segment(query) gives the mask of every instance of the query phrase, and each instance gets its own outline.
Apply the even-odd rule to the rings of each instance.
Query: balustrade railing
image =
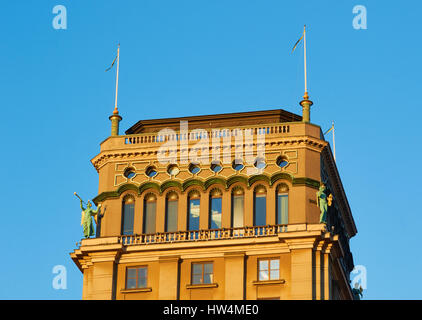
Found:
[[[287,225],[268,225],[266,226],[256,226],[236,228],[211,229],[201,230],[195,230],[171,232],[164,232],[151,234],[129,235],[123,235],[119,236],[119,242],[125,245],[135,245],[165,243],[196,241],[221,240],[243,238],[258,237],[273,236],[287,231]]]
[[[290,125],[286,125],[276,124],[278,125],[256,126],[221,129],[205,130],[202,132],[191,132],[185,133],[177,132],[173,134],[142,134],[122,136],[125,145],[149,143],[160,143],[168,141],[193,140],[196,140],[205,136],[205,131],[208,138],[219,137],[221,138],[226,137],[235,137],[240,134],[244,134],[243,131],[248,130],[250,135],[275,134],[286,134],[290,133]]]

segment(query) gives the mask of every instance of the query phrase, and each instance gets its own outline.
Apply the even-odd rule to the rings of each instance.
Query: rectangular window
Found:
[[[145,204],[145,212],[144,229],[144,233],[147,234],[152,234],[156,232],[156,201],[152,202],[146,201]]]
[[[122,235],[129,235],[133,234],[134,216],[134,203],[126,204],[125,202],[123,205],[123,218]]]
[[[178,228],[177,223],[178,201],[177,200],[168,200],[167,203],[167,208],[166,227],[166,232],[173,232],[177,231]]]
[[[213,282],[213,263],[192,263],[192,273],[191,284],[212,284]]]
[[[222,198],[211,198],[211,202],[210,223],[210,228],[213,229],[221,229],[221,225],[222,207]]]
[[[126,269],[126,289],[130,289],[145,288],[147,287],[147,267],[131,267]]]
[[[232,210],[233,228],[243,227],[244,225],[244,195],[234,195],[232,199],[232,207],[233,205]]]
[[[278,280],[279,278],[279,259],[262,259],[258,260],[258,280],[261,281],[274,280]]]
[[[188,225],[188,229],[191,230],[199,230],[199,225],[200,205],[200,199],[190,199],[189,202],[189,206],[188,211],[189,209],[188,217],[189,215]]]
[[[256,194],[255,197],[254,220],[254,226],[262,226],[266,225],[266,195],[264,194]]]
[[[286,194],[278,194],[277,203],[277,212],[278,210],[277,217],[277,224],[288,224],[288,195]]]

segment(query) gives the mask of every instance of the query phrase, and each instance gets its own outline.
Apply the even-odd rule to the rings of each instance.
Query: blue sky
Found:
[[[80,299],[82,294],[82,275],[68,256],[81,236],[79,203],[72,193],[76,191],[86,199],[97,196],[98,176],[90,161],[99,151],[99,145],[110,133],[109,117],[114,107],[114,72],[104,73],[114,58],[117,42],[121,42],[119,105],[122,132],[141,119],[274,109],[279,108],[300,114],[299,102],[303,93],[303,52],[298,49],[292,56],[291,48],[300,35],[304,24],[308,25],[308,89],[312,100],[311,121],[327,129],[335,120],[337,164],[358,230],[357,236],[350,241],[356,265],[365,265],[367,272],[366,299],[420,299],[422,259],[420,252],[421,194],[419,163],[422,153],[420,148],[421,84],[421,58],[420,27],[417,23],[422,4],[416,2],[368,1],[202,1],[119,1],[9,1],[3,5],[0,14],[2,37],[0,44],[1,69],[0,74],[2,121],[2,181],[0,191],[2,201],[0,285],[0,299]],[[67,7],[67,30],[54,30],[52,7],[60,4]],[[352,25],[354,6],[359,4],[367,7],[367,30],[355,30]],[[64,265],[67,270],[67,290],[53,290],[54,265]]]

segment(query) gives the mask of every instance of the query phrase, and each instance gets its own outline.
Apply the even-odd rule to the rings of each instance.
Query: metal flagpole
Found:
[[[308,96],[307,91],[307,72],[306,55],[306,25],[304,25],[304,58],[304,72],[305,90],[305,96]]]
[[[119,71],[119,52],[120,44],[118,44],[117,55],[117,67],[116,82],[116,86],[115,103],[115,110],[117,110],[118,91],[118,87]]]

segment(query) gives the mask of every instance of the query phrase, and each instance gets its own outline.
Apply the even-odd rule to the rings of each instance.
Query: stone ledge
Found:
[[[189,289],[193,289],[210,288],[214,288],[218,287],[218,285],[217,283],[213,283],[211,284],[190,284],[186,285],[186,288]]]
[[[252,282],[253,285],[263,285],[280,284],[284,284],[285,282],[285,280],[284,279],[281,279],[277,280],[269,280],[261,281],[257,280]]]
[[[124,289],[120,290],[120,293],[125,293],[123,294],[132,293],[147,292],[151,292],[152,290],[152,288],[151,287],[147,287],[145,288],[128,289]]]

